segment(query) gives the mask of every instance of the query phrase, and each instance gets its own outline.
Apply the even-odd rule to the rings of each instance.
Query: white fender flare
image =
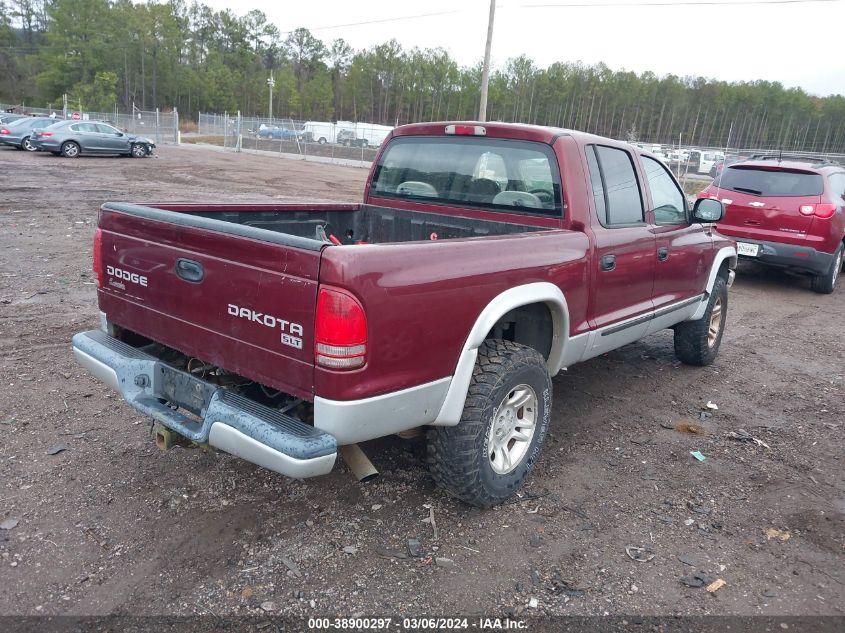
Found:
[[[702,318],[706,309],[709,298],[714,286],[719,271],[724,261],[729,260],[728,266],[731,270],[735,269],[737,262],[737,252],[735,247],[732,246],[728,247],[723,247],[717,252],[713,262],[705,291],[705,296],[698,308],[688,320],[692,321]]]
[[[560,370],[563,362],[563,352],[569,337],[569,314],[567,302],[559,287],[549,282],[536,282],[509,289],[496,296],[482,311],[471,330],[461,353],[444,402],[433,424],[439,426],[454,426],[460,421],[479,348],[483,343],[487,335],[499,319],[510,311],[529,304],[543,303],[550,309],[553,325],[553,339],[547,363],[549,373],[552,377]]]

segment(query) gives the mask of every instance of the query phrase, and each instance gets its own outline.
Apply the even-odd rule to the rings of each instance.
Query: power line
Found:
[[[684,1],[674,0],[640,0],[633,2],[617,1],[542,3],[523,4],[508,8],[567,8],[618,7],[669,6],[673,7],[694,6],[750,5],[777,5],[842,2],[843,0],[697,0]],[[460,9],[384,18],[341,24],[320,26],[308,28],[309,31],[318,31],[360,26],[389,23],[424,18],[444,16],[467,12],[467,8]],[[293,33],[296,29],[279,32],[283,35]]]
[[[625,2],[620,1],[600,2],[560,3],[544,3],[524,4],[520,7],[529,8],[581,8],[604,7],[631,7],[654,6],[669,6],[673,7],[696,6],[743,5],[772,5],[795,4],[824,3],[840,2],[844,0],[714,0],[710,1],[704,0],[692,0],[687,2],[675,0],[652,1],[646,0],[645,1]]]
[[[457,14],[466,10],[465,8],[460,10],[452,10],[428,13],[405,16],[386,18],[381,18],[372,20],[334,25],[314,27],[306,30],[312,31],[327,30],[341,28],[393,22],[423,18]],[[286,34],[293,33],[295,30],[281,31],[280,34]]]

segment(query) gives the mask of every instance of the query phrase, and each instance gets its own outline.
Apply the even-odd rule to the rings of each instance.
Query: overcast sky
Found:
[[[556,61],[593,63],[603,62],[615,70],[652,71],[657,74],[696,75],[731,81],[765,79],[800,88],[817,95],[845,94],[845,49],[842,44],[845,21],[845,0],[780,0],[778,4],[744,4],[727,1],[706,6],[711,0],[498,0],[492,51],[493,65],[501,66],[509,57],[525,54],[543,68]],[[203,0],[215,9],[232,8],[239,16],[254,8],[263,11],[283,32],[305,26],[326,43],[341,37],[358,50],[395,38],[406,48],[444,48],[463,66],[476,64],[483,56],[490,0],[426,0],[422,2],[398,2],[394,0],[284,0],[243,0],[236,4],[222,0]],[[661,6],[624,6],[638,3],[653,3]],[[386,23],[357,24],[381,20],[393,20]],[[580,4],[589,6],[548,6],[559,4]]]

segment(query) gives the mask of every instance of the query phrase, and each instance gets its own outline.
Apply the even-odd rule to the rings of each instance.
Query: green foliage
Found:
[[[0,0],[0,101],[59,104],[64,93],[90,109],[111,109],[115,102],[124,110],[177,107],[184,117],[193,118],[198,111],[267,114],[269,93],[267,78],[274,74],[273,115],[318,120],[342,119],[394,124],[418,121],[475,119],[479,112],[481,65],[460,68],[443,49],[405,49],[396,39],[356,52],[341,38],[327,45],[304,28],[282,33],[258,10],[239,17],[229,10],[216,11],[194,0]],[[487,116],[488,120],[517,121],[578,129],[616,138],[695,145],[845,151],[845,95],[818,98],[769,80],[731,83],[707,79],[610,70],[606,65],[559,62],[542,69],[524,55],[508,61],[491,74]]]

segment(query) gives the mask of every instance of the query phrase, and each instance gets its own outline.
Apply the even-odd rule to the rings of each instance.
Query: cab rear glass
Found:
[[[542,143],[515,140],[460,136],[456,137],[401,137],[391,140],[376,166],[369,195],[506,212],[560,217],[562,207],[562,195],[558,165],[551,147]]]
[[[819,174],[800,170],[755,168],[739,166],[731,166],[723,172],[721,180],[717,179],[717,185],[722,188],[758,196],[793,197],[817,196],[822,194],[824,190],[823,176]]]

